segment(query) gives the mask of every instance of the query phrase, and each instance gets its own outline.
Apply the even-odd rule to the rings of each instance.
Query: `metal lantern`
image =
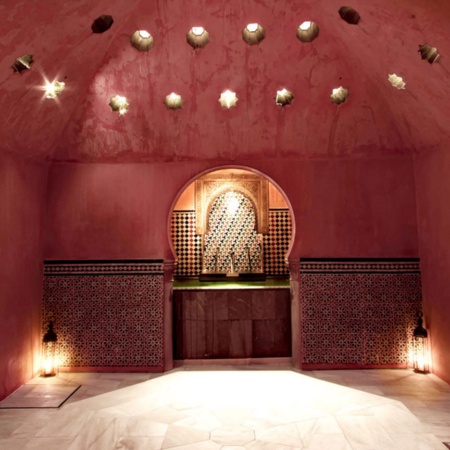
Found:
[[[413,343],[414,347],[413,364],[414,371],[420,373],[428,373],[429,371],[428,341],[428,334],[427,330],[423,326],[423,314],[424,313],[420,312],[417,314],[418,318],[418,322],[417,326],[414,330],[413,335]]]
[[[53,323],[54,322],[50,321],[46,332],[43,337],[42,354],[42,363],[41,376],[48,377],[55,376],[57,372],[57,336],[53,328]]]

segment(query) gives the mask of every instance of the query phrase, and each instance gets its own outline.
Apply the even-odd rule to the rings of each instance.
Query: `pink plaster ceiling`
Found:
[[[4,151],[46,160],[128,162],[201,160],[234,161],[238,158],[291,157],[334,157],[400,153],[425,150],[448,142],[450,136],[449,67],[450,43],[449,37],[450,3],[445,0],[375,0],[371,2],[353,1],[352,5],[363,17],[358,25],[349,25],[339,17],[338,9],[345,4],[338,0],[306,1],[232,0],[123,0],[19,2],[7,0],[0,5],[0,105],[1,109],[0,146]],[[190,28],[199,24],[210,32],[210,43],[204,48],[193,51],[184,37]],[[248,22],[258,22],[266,29],[266,39],[258,45],[248,46],[242,39],[241,31]],[[138,29],[147,29],[155,38],[154,48],[146,53],[138,51],[130,45],[130,35]],[[320,27],[319,37],[312,43],[301,43],[296,37],[296,27],[305,20],[314,20]],[[56,101],[44,99],[40,87],[45,79],[64,81],[67,87]],[[431,65],[421,60],[417,45],[425,43],[436,46],[442,56],[439,62]],[[90,25],[100,14],[111,14],[115,20],[112,28],[103,34],[91,34]],[[126,96],[130,105],[128,113],[121,117],[108,106],[110,97],[116,94]],[[15,58],[25,53],[33,54],[32,69],[21,74],[13,73],[11,66]],[[227,110],[221,108],[218,99],[224,89],[235,90],[239,99],[237,107]],[[331,90],[341,85],[349,89],[350,97],[346,103],[336,107],[329,99]],[[292,91],[295,97],[291,105],[282,108],[274,104],[275,91],[284,87]],[[183,97],[183,109],[175,111],[165,109],[164,98],[173,90]],[[402,76],[406,83],[406,90],[400,92],[387,82],[390,72]]]

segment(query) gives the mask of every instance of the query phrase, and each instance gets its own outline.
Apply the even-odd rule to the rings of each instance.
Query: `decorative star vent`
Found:
[[[188,43],[193,49],[205,47],[209,42],[209,34],[202,26],[191,27],[186,36],[186,39]]]
[[[51,83],[47,83],[45,87],[45,97],[50,99],[54,99],[63,91],[65,87],[65,83],[63,82],[59,82],[55,80]]]
[[[286,90],[284,87],[282,90],[278,91],[277,92],[275,99],[276,100],[276,104],[283,107],[290,104],[292,101],[294,97],[291,91]]]
[[[118,113],[122,115],[124,114],[128,111],[128,107],[129,105],[126,98],[126,97],[121,96],[117,95],[110,99],[110,101],[109,105],[113,111],[120,112]]]
[[[260,24],[256,23],[250,23],[243,29],[242,33],[243,39],[247,44],[252,45],[256,45],[260,43],[265,37],[265,30]]]
[[[180,109],[182,106],[183,101],[181,96],[175,93],[170,93],[172,94],[167,95],[165,99],[165,103],[168,109],[177,110],[175,109]]]
[[[153,46],[154,44],[154,40],[150,33],[148,31],[144,30],[138,30],[133,33],[131,37],[131,43],[137,50],[142,51],[146,51],[150,50]]]
[[[338,88],[333,89],[331,96],[330,94],[331,101],[337,105],[338,105],[346,101],[348,97],[349,93],[348,89],[346,89],[341,86]]]
[[[33,59],[32,55],[31,55],[26,54],[22,56],[17,58],[12,66],[13,70],[16,72],[21,73],[22,71],[29,70],[30,66],[33,61]]]
[[[222,93],[219,99],[220,105],[224,108],[230,109],[231,107],[235,107],[238,100],[236,93],[228,90],[226,90],[226,91]]]
[[[395,74],[389,74],[388,79],[392,86],[400,90],[403,89],[405,89],[406,84],[403,80],[402,77],[400,77]]]
[[[311,42],[317,38],[319,34],[319,28],[317,24],[313,22],[309,21],[304,21],[297,29],[297,38],[302,42]]]

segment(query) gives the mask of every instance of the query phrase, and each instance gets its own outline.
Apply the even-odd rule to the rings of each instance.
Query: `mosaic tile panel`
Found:
[[[58,337],[60,367],[146,367],[163,368],[163,292],[164,282],[161,262],[155,263],[81,263],[66,263],[62,264],[47,262],[45,268],[43,303],[43,330],[49,321],[53,319]]]
[[[216,198],[209,213],[208,230],[204,237],[203,272],[208,273],[214,272],[224,273],[231,272],[232,260],[234,254],[234,272],[262,272],[262,245],[260,236],[256,230],[256,220],[254,208],[250,200],[239,192],[228,192]],[[231,212],[229,207],[230,201],[235,201],[235,209]]]
[[[195,211],[175,211],[172,216],[171,230],[173,243],[178,262],[174,276],[197,276],[201,273],[202,267],[202,236],[196,235],[195,224]],[[276,210],[269,210],[269,233],[263,236],[264,270],[267,275],[288,275],[289,273],[285,263],[285,255],[288,249],[292,231],[291,226],[291,222],[289,210],[285,209],[280,209]],[[251,254],[253,267],[257,266],[255,259],[257,259],[259,248],[255,247]],[[225,267],[229,264],[229,260],[223,257],[218,267],[226,271]],[[215,271],[215,261],[211,258],[208,266],[208,270]],[[243,261],[248,260],[248,256],[243,253]]]
[[[336,262],[302,262],[300,269],[301,293],[303,362],[307,364],[364,365],[408,365],[412,344],[412,333],[416,325],[417,312],[421,310],[421,285],[417,262],[395,262],[395,268],[392,262],[358,261]]]
[[[177,255],[178,263],[174,272],[174,276],[197,276],[201,273],[202,263],[202,236],[196,234],[196,216],[194,211],[185,211],[181,212],[173,212],[171,224],[171,235],[175,253]]]
[[[269,233],[263,236],[265,271],[267,275],[289,275],[289,271],[285,261],[285,255],[288,250],[292,232],[291,217],[288,209],[276,209],[272,210],[269,210]]]

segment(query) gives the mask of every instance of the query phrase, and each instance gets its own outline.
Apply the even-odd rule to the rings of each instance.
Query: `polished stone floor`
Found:
[[[60,374],[56,379],[34,379],[30,384],[40,383],[81,386],[60,409],[0,409],[0,448],[9,450],[29,448],[51,450],[125,449],[144,450],[163,449],[222,450],[251,449],[277,450],[314,449],[383,450],[446,449],[442,442],[450,442],[450,386],[432,375],[421,375],[405,370],[334,371],[301,372],[277,367],[184,367],[165,374],[73,373]]]

